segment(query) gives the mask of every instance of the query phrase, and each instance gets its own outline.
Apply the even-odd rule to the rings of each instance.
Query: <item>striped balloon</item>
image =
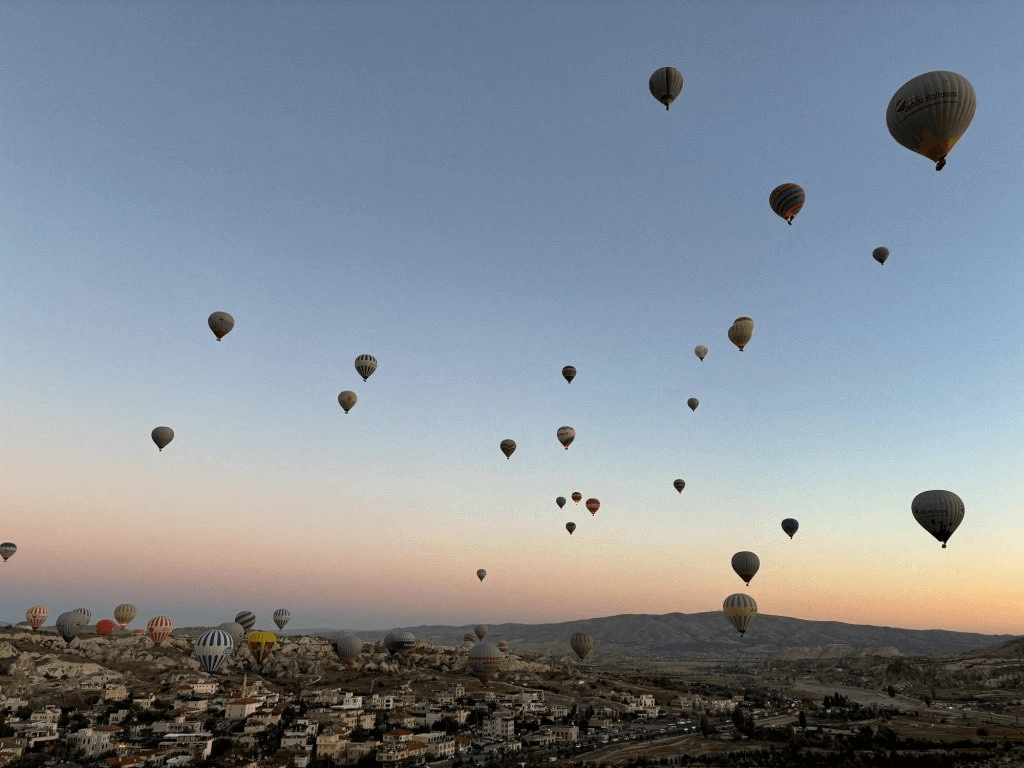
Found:
[[[114,619],[118,622],[122,629],[126,628],[129,623],[137,616],[137,608],[132,604],[124,603],[118,605],[114,610]]]
[[[351,634],[347,634],[339,638],[334,644],[335,651],[341,661],[351,668],[354,664],[355,660],[362,651],[363,643],[361,639]]]
[[[221,629],[212,629],[201,635],[196,642],[195,649],[195,656],[204,670],[211,674],[215,673],[224,661],[232,652],[234,645],[231,635]]]
[[[972,84],[961,75],[948,71],[935,71],[923,74],[911,79],[898,89],[892,97],[886,111],[886,124],[891,135],[901,145],[936,162],[936,171],[942,170],[946,161],[946,156],[970,125],[976,109],[976,96]]]
[[[585,660],[586,657],[592,650],[594,643],[593,637],[589,634],[584,632],[575,632],[570,639],[570,645],[573,650],[581,660]]]
[[[684,77],[675,67],[663,67],[653,72],[649,79],[649,89],[653,97],[665,106],[667,111],[671,104],[678,96],[684,84]]]
[[[963,520],[965,511],[964,503],[957,494],[944,490],[930,490],[919,494],[912,500],[912,514],[920,525],[942,543],[942,547],[946,549],[946,543]]]
[[[26,619],[31,629],[37,629],[44,624],[49,615],[48,610],[44,605],[36,605],[29,608],[26,612]]]
[[[250,611],[241,611],[235,616],[234,622],[242,626],[244,631],[247,633],[253,628],[256,622],[256,617],[254,613]]]
[[[146,633],[149,638],[158,646],[169,637],[174,627],[173,621],[169,617],[161,615],[154,617],[148,622]]]
[[[741,352],[750,340],[754,329],[754,321],[748,317],[738,317],[730,327],[727,333],[729,340],[737,346]]]
[[[759,569],[759,558],[755,553],[748,551],[743,551],[735,553],[732,557],[731,564],[733,569],[748,586],[750,582]]]
[[[746,594],[738,593],[726,598],[723,604],[723,610],[727,618],[739,632],[741,636],[747,631],[757,615],[757,605],[753,598]]]
[[[282,608],[277,610],[273,614],[273,619],[278,628],[282,630],[291,618],[290,612],[286,609]]]
[[[376,370],[378,365],[377,360],[374,356],[367,354],[361,354],[355,359],[354,364],[357,371],[365,382]]]
[[[488,684],[491,677],[497,674],[500,669],[504,656],[503,652],[493,643],[481,641],[473,646],[468,655],[468,664],[471,671],[484,685]]]
[[[805,201],[805,192],[799,185],[792,183],[784,183],[775,188],[770,194],[769,198],[770,206],[775,213],[787,221],[791,225],[795,216],[800,212]]]

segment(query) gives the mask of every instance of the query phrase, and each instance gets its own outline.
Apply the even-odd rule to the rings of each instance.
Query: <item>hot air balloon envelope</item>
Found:
[[[26,619],[31,629],[35,630],[44,624],[49,615],[48,610],[45,606],[37,605],[29,608],[26,612]]]
[[[487,573],[485,569],[478,569],[476,573],[476,574],[478,578],[481,582],[483,581]]]
[[[261,666],[276,645],[277,641],[276,635],[270,632],[264,631],[253,631],[248,634],[246,641],[249,650],[257,664]]]
[[[575,530],[577,526],[574,522],[567,522],[565,526],[566,530],[567,530],[571,536]]]
[[[595,516],[600,507],[600,501],[595,498],[589,498],[586,502],[586,507],[590,513]]]
[[[367,354],[363,354],[356,357],[354,364],[357,371],[365,382],[377,369],[378,362],[374,356]]]
[[[581,660],[585,660],[586,656],[591,652],[594,642],[592,636],[584,632],[575,632],[570,639],[570,645],[573,650]]]
[[[565,497],[560,496],[556,498],[556,504],[560,509],[564,507],[566,503],[566,501]]]
[[[158,426],[152,430],[151,437],[153,441],[161,452],[174,438],[174,431],[170,427],[162,426]]]
[[[741,317],[736,319],[732,326],[728,329],[728,338],[733,343],[742,351],[751,338],[754,328],[754,321],[748,317]]]
[[[558,429],[556,434],[559,441],[564,447],[567,450],[575,438],[575,429],[569,426],[563,426]]]
[[[211,629],[201,635],[196,641],[194,654],[202,667],[207,673],[213,674],[218,670],[223,662],[233,652],[234,644],[233,637],[222,629]]]
[[[569,384],[574,379],[577,373],[576,367],[569,365],[563,367],[562,374],[565,379]]]
[[[355,393],[348,390],[346,390],[339,393],[338,398],[339,405],[341,406],[346,414],[353,408],[357,401],[357,397]]]
[[[286,624],[291,620],[291,613],[286,609],[282,608],[277,610],[273,614],[273,620],[279,629],[283,629]]]
[[[703,345],[699,345],[695,347],[694,351],[699,360],[703,361],[708,353],[708,348]]]
[[[946,156],[968,128],[974,116],[976,105],[975,91],[969,81],[961,75],[948,71],[932,71],[913,78],[899,88],[892,97],[886,111],[886,122],[889,132],[898,143],[912,151],[927,157],[936,163],[936,170],[941,170],[945,164]]]
[[[173,621],[168,616],[157,616],[148,621],[146,633],[157,646],[169,637],[174,627]]]
[[[797,520],[790,518],[782,520],[781,526],[785,533],[792,539],[799,527],[799,524]]]
[[[734,554],[731,561],[732,568],[743,581],[748,585],[758,570],[760,565],[758,556],[755,553],[747,551],[742,551]]]
[[[723,604],[723,612],[732,625],[737,629],[741,636],[747,631],[757,615],[757,605],[753,598],[743,593],[737,593],[726,598]]]
[[[680,493],[684,490],[685,486],[685,481],[681,479],[676,479],[673,483],[674,488]]]
[[[137,615],[136,605],[125,603],[118,605],[114,610],[114,618],[119,624],[122,629],[126,627]]]
[[[233,329],[234,325],[234,319],[229,313],[217,311],[211,314],[208,319],[208,325],[218,341],[219,341]]]
[[[889,256],[889,249],[885,247],[878,247],[873,250],[872,255],[875,260],[880,264],[884,264]]]
[[[502,453],[509,459],[515,451],[517,446],[514,440],[509,439],[501,440],[500,446],[499,446]]]
[[[500,669],[504,656],[503,652],[493,643],[480,642],[475,644],[468,654],[468,664],[471,671],[484,685],[488,684],[490,679],[497,674]]]
[[[799,185],[792,183],[786,183],[778,186],[770,193],[769,200],[771,208],[776,214],[784,219],[791,225],[795,217],[800,211],[805,202],[805,192]]]
[[[946,543],[961,523],[964,517],[965,509],[963,501],[955,493],[945,490],[930,490],[919,494],[912,500],[912,514],[920,525],[942,543],[942,547],[946,549]]]
[[[667,112],[672,102],[678,97],[684,83],[683,75],[675,68],[668,66],[658,69],[649,77],[649,89],[653,97],[665,106]]]

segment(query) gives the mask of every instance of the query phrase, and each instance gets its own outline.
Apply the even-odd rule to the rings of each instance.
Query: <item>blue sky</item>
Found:
[[[0,535],[20,548],[3,569],[2,617],[15,622],[36,601],[57,612],[87,603],[97,615],[125,600],[189,625],[289,607],[298,626],[382,627],[426,623],[570,620],[617,613],[715,610],[743,585],[728,567],[733,551],[758,551],[763,567],[749,589],[764,613],[905,626],[1017,633],[1020,620],[1004,608],[1017,598],[1022,475],[1021,340],[1022,149],[1011,138],[1024,113],[1007,74],[1020,70],[1023,10],[1016,2],[960,3],[65,3],[6,6],[0,26],[1,266],[0,476],[7,510]],[[975,85],[978,114],[941,173],[890,138],[883,118],[891,94],[910,77],[938,68],[960,72]],[[945,551],[912,520],[910,500],[927,488],[951,489],[964,499],[967,517]],[[803,185],[808,201],[791,228],[769,210],[767,193],[784,181]],[[683,93],[667,113],[646,89],[651,71],[669,64],[685,75]],[[755,318],[754,338],[742,354],[726,340],[727,327],[741,314]],[[205,324],[215,309],[233,314],[237,328],[218,345]],[[598,516],[553,501],[576,490],[603,500]],[[357,354],[374,353],[381,367],[363,384],[351,364]],[[162,423],[176,429],[175,442],[158,454],[148,433]],[[563,423],[578,430],[568,453],[554,439]],[[344,388],[360,397],[348,416],[335,403]],[[783,516],[802,522],[792,542],[778,528]],[[497,447],[507,437],[520,446],[508,462]],[[870,259],[879,244],[892,251],[884,267]],[[570,386],[558,374],[569,363],[580,371]],[[691,352],[700,342],[711,349],[703,364]]]

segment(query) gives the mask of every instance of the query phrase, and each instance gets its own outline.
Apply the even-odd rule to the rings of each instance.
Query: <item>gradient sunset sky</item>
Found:
[[[761,613],[868,624],[1019,634],[1024,474],[1024,300],[1024,150],[1021,145],[1024,6],[1018,2],[708,2],[126,2],[6,4],[0,11],[0,500],[0,537],[19,549],[0,569],[0,621],[18,622],[36,602],[57,614],[84,605],[99,619],[123,601],[183,625],[217,624],[250,609],[268,629],[274,608],[289,608],[293,628],[564,621],[618,614],[716,611],[733,591],[754,595]],[[899,85],[931,69],[964,74],[977,91],[977,115],[941,173],[888,135],[884,110]],[[951,489],[965,501],[966,518],[945,549],[912,519],[910,500],[924,489]],[[769,209],[768,192],[785,181],[802,185],[808,201],[791,227]],[[685,75],[683,92],[668,113],[647,91],[650,73],[671,64]],[[762,568],[747,589],[729,566],[735,551],[756,551]],[[725,332],[743,314],[756,320],[753,339],[740,354]],[[236,328],[219,344],[206,325],[211,311],[231,312]],[[602,502],[598,515],[554,501],[577,490]],[[380,369],[364,384],[352,364],[361,352],[376,355]],[[149,438],[158,424],[177,434],[161,454]],[[335,398],[349,388],[360,398],[347,416]],[[554,437],[563,424],[578,434],[567,452]],[[779,527],[785,516],[801,522],[793,541]],[[519,445],[509,461],[497,447],[507,437]],[[881,245],[892,251],[884,267],[870,256]],[[571,385],[559,373],[568,363],[579,369]]]

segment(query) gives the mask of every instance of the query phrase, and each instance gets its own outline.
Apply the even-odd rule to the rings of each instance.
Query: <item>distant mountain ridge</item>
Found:
[[[902,655],[921,656],[937,653],[961,653],[1012,640],[1018,636],[1005,634],[996,635],[942,630],[919,630],[851,624],[833,621],[816,621],[760,614],[745,637],[740,637],[719,611],[692,614],[674,613],[660,615],[628,614],[559,623],[531,624],[508,623],[489,625],[488,639],[507,641],[510,647],[526,651],[569,652],[568,641],[573,632],[582,631],[591,634],[595,641],[595,656],[619,655],[672,658],[729,656],[773,657],[788,648],[835,645],[889,647],[897,649]],[[473,632],[474,625],[423,625],[391,628],[410,631],[418,638],[444,645],[461,645],[465,634]],[[382,639],[389,630],[351,630],[364,640]],[[335,636],[346,632],[330,629],[295,629],[294,633]]]

